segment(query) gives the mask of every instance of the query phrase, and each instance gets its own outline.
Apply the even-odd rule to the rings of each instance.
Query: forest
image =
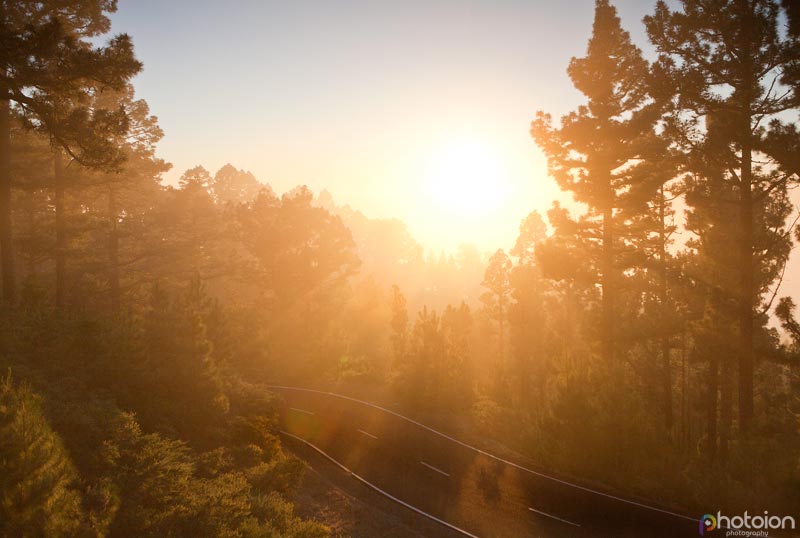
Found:
[[[274,384],[317,388],[396,405],[408,416],[504,444],[558,475],[699,515],[711,509],[791,511],[800,506],[800,326],[795,301],[781,289],[800,230],[795,188],[800,182],[800,4],[787,0],[688,0],[655,3],[641,25],[649,43],[635,43],[609,0],[596,0],[593,25],[584,54],[563,67],[584,103],[559,119],[544,109],[530,114],[530,151],[544,152],[550,176],[581,210],[555,202],[545,215],[535,210],[522,220],[512,248],[485,252],[468,242],[451,251],[430,251],[399,219],[370,217],[343,201],[301,185],[282,194],[233,163],[211,171],[200,165],[181,172],[177,183],[164,180],[173,165],[156,155],[164,133],[154,110],[136,94],[132,80],[143,68],[130,35],[111,33],[116,0],[0,0],[0,493],[0,537],[325,537],[331,532],[323,523],[298,516],[291,496],[303,479],[305,463],[282,446]]]

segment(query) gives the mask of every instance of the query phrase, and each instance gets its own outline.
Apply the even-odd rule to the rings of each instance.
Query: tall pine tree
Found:
[[[89,107],[87,101],[93,92],[104,87],[122,89],[127,81],[142,68],[135,58],[130,38],[124,34],[113,37],[105,46],[95,47],[91,40],[109,31],[110,22],[106,14],[116,10],[116,0],[81,0],[72,2],[23,0],[17,1],[2,0],[0,6],[0,71],[3,75],[0,79],[0,264],[4,304],[13,307],[16,300],[16,285],[12,223],[11,131],[12,107],[16,107],[30,123],[44,129],[52,138],[55,147],[63,147],[74,157],[90,161],[97,159],[108,161],[109,146],[105,135],[125,129],[125,115],[119,111],[94,110]]]
[[[687,152],[696,154],[704,137],[716,131],[718,135],[713,156],[716,178],[725,185],[717,191],[733,193],[737,225],[733,231],[736,243],[737,261],[739,423],[743,431],[747,431],[754,415],[754,334],[763,323],[758,317],[764,294],[775,279],[774,266],[784,264],[788,252],[781,214],[785,212],[786,186],[794,177],[775,168],[774,153],[781,150],[765,136],[765,124],[771,120],[775,128],[780,129],[779,114],[798,107],[795,93],[781,84],[785,71],[797,64],[797,42],[780,29],[780,4],[774,0],[681,0],[679,11],[672,11],[663,0],[658,3],[654,14],[645,18],[648,35],[660,54],[659,65],[675,83],[677,112],[673,117],[671,131]],[[772,242],[764,236],[774,236]]]
[[[615,8],[606,0],[597,0],[592,35],[585,58],[572,58],[568,70],[573,85],[587,97],[587,104],[563,117],[559,128],[553,127],[551,116],[540,111],[532,125],[531,133],[548,158],[550,172],[563,190],[571,191],[576,201],[586,203],[589,212],[581,219],[586,240],[595,246],[600,285],[602,289],[602,317],[601,330],[602,356],[607,363],[613,362],[615,355],[616,307],[620,275],[617,246],[625,223],[616,217],[627,191],[636,180],[637,164],[651,147],[654,125],[659,116],[657,108],[647,94],[648,65],[638,47],[632,44],[629,33],[623,30]]]

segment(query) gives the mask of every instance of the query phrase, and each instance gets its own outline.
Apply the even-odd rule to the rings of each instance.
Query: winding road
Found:
[[[302,443],[332,461],[342,470],[380,493],[448,529],[448,535],[456,533],[473,538],[578,538],[582,537],[633,538],[676,538],[698,536],[698,519],[618,497],[551,476],[489,453],[387,409],[344,396],[306,389],[274,386],[270,388],[282,396],[281,425],[283,435],[293,442]]]

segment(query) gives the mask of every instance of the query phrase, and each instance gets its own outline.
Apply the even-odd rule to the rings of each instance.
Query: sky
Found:
[[[348,204],[371,217],[396,217],[405,221],[416,239],[430,249],[453,249],[460,242],[472,242],[485,251],[512,246],[521,220],[532,210],[547,211],[554,199],[569,200],[547,176],[546,162],[528,132],[537,109],[559,116],[582,102],[565,73],[570,58],[584,53],[593,17],[593,0],[540,1],[398,0],[283,1],[120,0],[118,12],[112,16],[112,31],[130,33],[145,70],[134,80],[138,97],[146,99],[166,133],[158,153],[175,166],[166,179],[175,182],[183,171],[200,163],[213,173],[227,162],[250,171],[280,193],[304,183],[317,193],[326,188],[338,204]],[[641,0],[616,1],[624,25],[639,44],[646,45],[641,20],[652,4]],[[452,190],[454,202],[442,194]]]

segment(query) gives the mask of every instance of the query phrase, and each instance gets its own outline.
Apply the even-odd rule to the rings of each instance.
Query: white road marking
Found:
[[[462,534],[470,538],[480,538],[469,532],[432,515],[398,498],[379,488],[352,471],[329,455],[321,449],[308,441],[285,431],[281,431],[280,433],[305,444],[326,458],[345,472],[349,474],[362,483],[393,501],[419,514]]]
[[[310,415],[314,415],[314,413],[309,411],[297,408],[290,408],[290,410],[305,414]]]
[[[561,522],[567,524],[577,527],[579,527],[582,525],[558,517],[533,508],[529,506],[529,510],[536,513],[547,517]]]
[[[466,443],[392,410],[365,401],[331,392],[295,387],[275,385],[271,385],[266,388],[281,390],[291,390],[326,395],[361,404],[390,414],[480,454],[536,476],[576,489],[584,491],[620,502],[691,521],[697,522],[697,518],[660,508],[640,502],[634,501],[579,485],[526,467]]]
[[[378,437],[367,432],[363,430],[359,429],[356,430],[364,435],[376,440],[378,439]]]
[[[447,477],[450,477],[450,474],[435,467],[423,461],[420,461],[420,464],[430,469]]]

